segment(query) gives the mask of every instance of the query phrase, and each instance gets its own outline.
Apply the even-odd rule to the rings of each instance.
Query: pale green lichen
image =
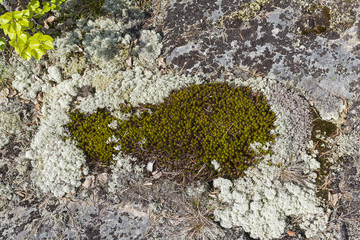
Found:
[[[162,47],[161,38],[160,34],[159,34],[152,30],[142,30],[141,32],[141,36],[140,36],[138,49],[139,50],[135,51],[139,59],[135,59],[135,64],[138,64],[148,68],[153,69],[157,67],[157,63],[156,59],[160,56]]]
[[[220,222],[221,226],[226,228],[241,227],[254,238],[267,239],[279,238],[284,232],[290,217],[304,230],[307,237],[312,237],[319,234],[326,229],[328,214],[324,212],[316,193],[316,171],[320,166],[315,154],[306,154],[314,147],[308,142],[311,135],[311,117],[308,103],[294,92],[289,91],[278,83],[262,78],[253,78],[246,81],[239,79],[234,79],[235,83],[250,85],[253,89],[260,89],[269,100],[269,104],[276,115],[276,127],[275,132],[277,136],[272,147],[274,154],[265,156],[266,162],[273,163],[269,165],[263,161],[255,168],[248,169],[245,177],[232,181],[219,178],[214,181],[214,186],[219,188],[218,203],[214,212],[215,220]],[[256,142],[251,146],[256,149]],[[301,174],[297,174],[300,170]]]
[[[68,64],[64,65],[63,66],[63,72],[66,77],[70,77],[74,74],[79,73],[77,74],[82,74],[86,68],[87,67],[86,58],[85,58],[83,53],[70,53],[72,54],[68,54]]]
[[[10,138],[15,134],[19,134],[21,129],[21,121],[19,115],[15,113],[0,112],[0,149],[4,146],[9,143]]]

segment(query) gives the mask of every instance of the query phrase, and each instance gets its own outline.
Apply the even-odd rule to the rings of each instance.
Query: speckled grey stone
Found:
[[[198,73],[208,76],[219,77],[224,70],[234,72],[240,69],[265,76],[275,76],[278,81],[286,81],[297,87],[306,97],[309,101],[313,101],[324,120],[338,119],[344,107],[341,98],[349,99],[354,97],[354,92],[359,91],[351,85],[359,79],[360,73],[359,43],[357,34],[359,30],[358,20],[350,27],[340,34],[334,31],[330,30],[322,34],[298,34],[296,30],[302,17],[301,1],[271,1],[261,9],[259,16],[247,22],[243,22],[235,18],[226,18],[237,10],[240,2],[227,0],[215,1],[200,0],[195,2],[181,1],[170,1],[171,3],[164,21],[166,38],[164,42],[164,52],[168,63],[176,69],[191,73]],[[354,4],[352,8],[359,11],[357,2],[348,4]],[[224,22],[219,20],[224,16]]]

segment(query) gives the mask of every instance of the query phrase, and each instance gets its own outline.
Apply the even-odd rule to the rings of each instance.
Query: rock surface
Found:
[[[154,13],[141,28],[154,29],[162,35],[162,54],[159,60],[159,69],[167,68],[178,73],[198,74],[209,81],[234,76],[246,79],[250,77],[262,77],[279,82],[290,88],[318,110],[321,118],[335,122],[338,128],[336,135],[328,140],[333,146],[328,156],[334,160],[331,171],[323,185],[329,190],[326,205],[330,213],[328,227],[324,233],[314,239],[360,239],[360,87],[360,7],[358,1],[292,1],[269,0],[264,2],[254,16],[248,19],[239,19],[237,13],[239,6],[253,1],[213,0],[170,0],[166,2],[153,0]],[[110,193],[108,186],[109,169],[90,173],[91,184],[87,182],[72,193],[60,198],[49,196],[38,190],[30,179],[31,165],[24,156],[37,129],[41,116],[42,92],[31,92],[32,100],[22,100],[20,95],[14,97],[7,93],[8,100],[0,102],[0,112],[18,112],[22,131],[11,132],[6,145],[0,148],[0,234],[6,239],[51,239],[56,237],[63,239],[183,239],[252,239],[240,228],[225,229],[209,220],[214,210],[206,204],[207,195],[201,191],[196,197],[186,192],[186,187],[175,182],[176,173],[147,174],[141,181],[135,181],[130,173],[120,173],[115,179],[118,185]],[[122,10],[128,1],[107,1],[109,5],[113,4],[120,7],[110,18],[130,21],[131,17],[139,16],[140,9],[125,14]],[[291,222],[280,239],[306,239],[303,231]],[[132,36],[140,33],[141,27],[137,20],[132,29],[126,29]],[[50,67],[55,82],[63,81],[59,70]],[[30,75],[40,71],[41,67],[33,69],[26,65],[22,66]],[[293,129],[294,141],[304,139],[296,134],[302,130]],[[206,185],[205,191],[215,190]],[[84,59],[82,66],[87,64]]]

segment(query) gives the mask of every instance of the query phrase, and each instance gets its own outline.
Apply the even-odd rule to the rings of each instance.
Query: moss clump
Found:
[[[95,19],[100,16],[104,16],[103,6],[105,2],[105,0],[78,0],[75,5],[76,6],[72,6],[77,10],[72,12],[66,13],[64,14],[63,18],[59,19],[62,21],[66,21],[66,19],[71,18],[75,20],[80,19]]]
[[[310,4],[303,12],[303,16],[301,18],[297,23],[298,28],[299,27],[301,34],[307,35],[313,33],[318,34],[325,33],[329,30],[330,26],[331,15],[330,14],[330,8],[328,7],[314,4]]]
[[[152,0],[135,0],[136,3],[139,8],[143,10],[149,10],[151,8],[152,4]]]
[[[313,125],[311,135],[312,140],[314,144],[315,148],[318,152],[316,159],[320,164],[320,168],[317,171],[317,175],[316,182],[318,189],[317,195],[322,199],[324,204],[327,201],[328,197],[329,190],[322,188],[325,182],[325,178],[329,175],[332,164],[328,159],[330,151],[331,150],[327,143],[323,139],[333,137],[336,132],[337,128],[335,124],[328,121],[323,120],[319,117],[319,113],[314,109],[311,109],[312,119],[313,119],[312,123]]]
[[[238,11],[237,12],[237,18],[242,21],[247,21],[253,19],[261,10],[268,2],[268,0],[257,0],[253,2],[251,1],[247,3],[241,4]]]
[[[175,91],[160,104],[156,105],[148,104],[141,105],[136,108],[128,104],[120,106],[122,112],[133,114],[127,121],[118,121],[117,129],[113,131],[106,130],[106,126],[110,123],[110,117],[102,110],[85,118],[79,113],[72,113],[72,119],[76,122],[86,122],[86,126],[82,123],[70,123],[69,126],[76,126],[69,129],[74,139],[79,140],[79,146],[89,152],[97,153],[91,157],[98,157],[109,160],[114,152],[114,144],[106,146],[105,142],[113,133],[117,140],[122,152],[132,155],[145,162],[152,161],[156,158],[156,164],[161,167],[169,167],[173,170],[186,171],[191,178],[221,176],[233,179],[242,176],[247,168],[254,165],[260,161],[263,154],[271,153],[270,149],[261,148],[256,150],[251,148],[249,144],[257,142],[261,146],[274,141],[275,136],[270,134],[270,130],[274,129],[275,114],[270,110],[263,95],[252,92],[250,88],[244,87],[233,87],[226,83],[214,83],[210,84],[193,85],[181,90]],[[218,174],[210,162],[217,160],[221,168]],[[99,146],[96,151],[88,144],[95,141]],[[82,136],[79,131],[96,133]]]
[[[118,152],[114,149],[115,143],[111,142],[108,142],[108,140],[114,133],[113,129],[108,126],[113,120],[113,118],[107,110],[103,109],[99,109],[95,114],[87,115],[76,110],[70,113],[71,122],[66,125],[66,128],[70,131],[71,135],[71,139],[77,141],[77,147],[83,150],[86,155],[91,162],[91,160],[100,161],[110,165],[112,159],[112,155]]]

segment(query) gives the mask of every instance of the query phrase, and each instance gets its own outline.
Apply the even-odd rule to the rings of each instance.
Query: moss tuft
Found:
[[[328,159],[330,151],[330,147],[323,139],[333,137],[337,130],[337,126],[329,121],[322,120],[319,116],[319,113],[315,109],[311,109],[312,118],[313,120],[312,122],[313,124],[311,137],[314,144],[315,148],[318,152],[316,160],[320,163],[320,167],[317,171],[316,183],[318,187],[318,191],[317,193],[318,197],[322,199],[324,205],[328,198],[329,190],[322,187],[325,183],[325,178],[329,175],[332,164]]]
[[[237,12],[237,18],[242,21],[247,21],[253,19],[256,15],[260,14],[259,13],[262,9],[268,2],[268,0],[257,0],[255,1],[251,1],[247,3],[244,3],[239,6],[239,10]]]
[[[330,26],[331,15],[330,14],[330,8],[328,7],[314,4],[310,4],[303,12],[303,16],[301,18],[297,23],[298,26],[301,32],[301,34],[307,35],[312,33],[319,34],[325,33],[329,30]]]
[[[72,17],[70,18],[77,19],[95,19],[99,16],[104,16],[103,6],[105,2],[105,0],[79,0],[74,7],[76,8],[76,12],[75,10],[70,16],[67,16],[67,18]]]
[[[115,144],[113,142],[109,142],[108,139],[114,134],[114,130],[108,126],[113,120],[113,118],[107,110],[103,109],[99,109],[95,114],[87,115],[76,110],[70,113],[71,122],[66,125],[66,128],[70,131],[71,135],[71,139],[77,141],[77,147],[83,150],[89,160],[101,161],[109,165],[112,160],[112,155],[118,153],[114,148]]]
[[[214,83],[210,84],[194,85],[177,91],[173,91],[161,104],[154,105],[150,104],[143,104],[136,108],[128,104],[120,105],[120,111],[133,114],[127,121],[119,121],[115,131],[106,126],[114,119],[104,110],[100,110],[92,115],[86,116],[78,112],[72,112],[71,117],[73,121],[67,125],[73,139],[79,142],[78,146],[85,151],[87,155],[111,163],[111,155],[116,153],[114,143],[106,144],[107,139],[113,134],[124,153],[131,155],[144,162],[153,161],[156,157],[156,164],[160,167],[164,168],[168,167],[175,171],[185,171],[191,179],[198,179],[203,177],[209,179],[216,175],[233,179],[243,176],[246,169],[258,163],[263,155],[272,151],[263,147],[268,142],[273,142],[275,137],[269,133],[274,127],[275,115],[267,104],[264,96],[253,92],[247,87],[234,87],[226,83]],[[220,165],[220,171],[216,171],[211,163],[215,159]],[[256,150],[249,146],[254,143],[259,146]]]

